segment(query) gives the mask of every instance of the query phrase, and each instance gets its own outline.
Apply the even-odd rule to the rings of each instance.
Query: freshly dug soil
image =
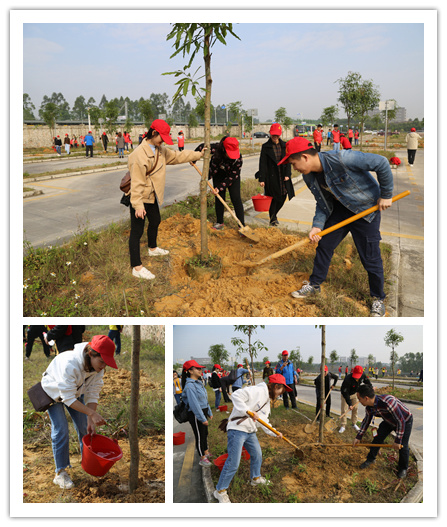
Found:
[[[222,231],[209,230],[208,246],[210,253],[222,259],[223,269],[220,278],[214,279],[206,277],[200,281],[189,278],[185,268],[185,260],[200,254],[200,222],[191,216],[177,214],[163,221],[160,226],[158,241],[159,246],[170,250],[168,269],[165,261],[161,267],[157,268],[157,262],[150,262],[150,267],[156,275],[169,273],[169,282],[177,291],[154,302],[154,308],[158,316],[212,316],[216,317],[241,316],[273,317],[310,316],[319,316],[318,308],[314,305],[291,297],[290,293],[300,288],[304,280],[309,280],[308,272],[285,272],[278,263],[313,255],[315,250],[314,245],[308,244],[296,251],[292,251],[280,259],[249,269],[240,264],[247,262],[256,262],[301,240],[297,236],[285,234],[274,228],[254,228],[261,241],[256,243],[247,238],[242,237],[236,228],[227,227]],[[348,257],[345,263],[347,271],[352,265]]]
[[[411,455],[407,479],[398,480],[396,476],[397,454],[393,449],[381,449],[375,463],[363,470],[359,468],[370,450],[364,447],[325,447],[305,446],[319,441],[318,425],[312,434],[304,433],[304,427],[307,421],[296,413],[279,408],[273,411],[272,425],[286,437],[305,452],[304,460],[294,457],[295,449],[284,441],[267,436],[263,431],[259,430],[257,434],[263,452],[262,475],[268,478],[272,484],[267,487],[252,487],[249,483],[249,461],[242,460],[238,472],[228,490],[230,500],[235,503],[288,503],[387,503],[400,502],[406,494],[418,481],[417,464]],[[324,432],[324,444],[352,444],[355,433],[349,426],[344,434]],[[226,439],[215,435],[218,439],[220,449],[226,452]],[[220,472],[217,467],[212,467],[213,482],[217,482]],[[216,412],[214,421],[228,416]],[[371,442],[372,436],[368,433],[363,442]],[[309,417],[314,418],[313,409],[309,412]],[[394,440],[390,436],[385,442],[389,443]],[[299,408],[300,412],[308,413],[305,409]]]
[[[93,477],[82,470],[80,453],[71,453],[75,450],[79,451],[78,444],[71,446],[70,462],[73,468],[67,470],[75,485],[71,490],[63,490],[52,482],[54,475],[54,463],[49,432],[50,427],[47,413],[36,415],[36,424],[48,429],[48,441],[37,444],[24,444],[23,459],[23,503],[163,503],[165,499],[165,436],[155,431],[153,435],[141,437],[139,441],[140,458],[139,465],[139,486],[133,494],[128,493],[130,454],[129,442],[126,433],[117,438],[119,445],[123,452],[123,458],[113,466],[107,474],[102,477]],[[129,397],[130,393],[130,372],[124,369],[114,370],[108,369],[101,394],[100,405],[106,406],[109,398]],[[162,385],[151,381],[144,372],[140,372],[140,393],[156,390],[160,392],[160,399],[165,398]]]

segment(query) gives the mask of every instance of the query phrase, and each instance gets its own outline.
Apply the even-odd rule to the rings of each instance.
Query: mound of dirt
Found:
[[[248,270],[242,263],[248,262],[256,262],[299,241],[296,236],[284,234],[280,230],[271,228],[255,228],[261,242],[257,243],[241,236],[236,228],[226,228],[222,231],[209,230],[208,247],[211,254],[219,256],[222,260],[223,268],[220,278],[198,281],[189,277],[184,266],[186,260],[200,254],[200,221],[190,216],[177,214],[162,222],[159,233],[159,245],[170,249],[169,281],[178,290],[174,293],[155,302],[154,307],[159,316],[264,316],[268,317],[291,316],[319,316],[316,307],[291,297],[289,293],[301,287],[304,280],[308,280],[309,274],[302,272],[286,273],[275,265],[275,260]],[[299,249],[300,254],[313,254],[315,249],[312,245],[306,244]],[[292,251],[282,258],[289,259],[296,259],[298,255],[297,251]]]
[[[23,503],[165,503],[165,436],[158,433],[140,438],[139,443],[140,458],[139,463],[139,486],[133,494],[128,493],[130,459],[129,441],[127,437],[119,437],[118,443],[123,452],[123,458],[114,465],[104,477],[93,477],[82,470],[80,454],[70,454],[71,468],[67,470],[76,487],[65,491],[52,483],[54,476],[54,463],[50,435],[50,426],[48,414],[40,414],[39,423],[43,420],[46,431],[46,441],[38,444],[24,444],[23,459]],[[130,397],[130,372],[124,369],[114,370],[109,368],[105,377],[100,402],[106,405],[109,398]],[[140,392],[156,391],[160,393],[160,401],[164,396],[163,385],[154,382],[142,371],[140,377]],[[71,444],[72,451],[79,447]]]

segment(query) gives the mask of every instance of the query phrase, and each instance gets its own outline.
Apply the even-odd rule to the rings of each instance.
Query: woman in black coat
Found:
[[[291,200],[294,196],[294,190],[291,178],[291,165],[289,164],[278,166],[278,162],[286,155],[286,143],[279,138],[282,132],[281,124],[275,123],[271,126],[269,133],[271,137],[267,142],[262,145],[260,157],[259,168],[257,176],[262,187],[264,187],[265,195],[273,197],[269,210],[270,226],[275,226],[279,225],[277,214],[284,204],[287,197]]]

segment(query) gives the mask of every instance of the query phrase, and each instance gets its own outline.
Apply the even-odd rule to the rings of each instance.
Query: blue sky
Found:
[[[359,357],[367,357],[370,353],[374,355],[378,361],[388,362],[391,350],[385,346],[384,337],[389,329],[394,329],[404,337],[404,341],[396,349],[399,356],[412,352],[423,352],[423,330],[421,325],[382,325],[378,326],[346,325],[326,325],[326,354],[328,358],[330,353],[334,348],[340,356],[349,356],[351,349],[355,349]],[[223,344],[232,357],[235,352],[235,348],[231,343],[231,337],[238,336],[244,338],[243,334],[235,331],[233,325],[174,325],[174,361],[188,360],[192,357],[207,357],[210,346],[214,344]],[[321,354],[321,330],[312,325],[270,325],[266,324],[264,329],[258,328],[255,339],[262,341],[269,351],[262,355],[261,359],[267,355],[271,360],[275,360],[278,354],[284,350],[292,350],[299,346],[301,355],[306,361],[309,356],[313,356],[316,362]]]
[[[338,79],[344,77],[351,71],[360,73],[364,80],[372,80],[378,87],[383,100],[392,98],[407,109],[407,118],[424,118],[424,23],[345,23],[342,10],[333,23],[300,23],[301,15],[295,23],[234,23],[234,30],[240,40],[228,35],[226,47],[217,42],[212,54],[212,103],[218,105],[241,101],[244,109],[258,108],[260,120],[273,119],[275,110],[283,106],[291,118],[319,118],[324,107],[337,104]],[[165,41],[171,27],[169,23],[101,23],[105,17],[99,14],[94,23],[68,23],[66,17],[51,17],[52,23],[25,23],[23,27],[23,92],[29,94],[35,106],[39,108],[44,95],[61,92],[72,107],[76,96],[94,97],[98,104],[104,93],[108,99],[128,95],[131,99],[148,98],[151,93],[167,93],[171,98],[175,91],[175,78],[161,73],[182,68],[187,60],[180,57],[169,59],[173,52],[172,41]],[[123,19],[115,17],[109,15],[108,20]],[[341,108],[339,118],[345,115]],[[195,66],[202,66],[201,59]],[[39,19],[46,20],[41,13]]]

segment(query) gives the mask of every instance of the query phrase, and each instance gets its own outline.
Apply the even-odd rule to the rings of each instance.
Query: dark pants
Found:
[[[146,211],[146,218],[135,218],[135,210],[130,204],[131,230],[129,240],[129,247],[131,267],[142,266],[140,254],[140,240],[144,231],[145,221],[147,217],[148,223],[147,235],[148,237],[148,247],[153,249],[157,247],[157,239],[158,229],[161,219],[159,208],[157,202],[150,204],[145,202],[144,206]]]
[[[409,449],[408,445],[413,423],[413,417],[410,417],[409,421],[405,425],[405,429],[402,441],[402,447],[399,451],[398,470],[408,469],[409,461]],[[371,443],[377,443],[382,444],[386,438],[395,428],[395,427],[385,421],[382,421],[377,430],[377,434]],[[371,447],[367,456],[367,459],[371,461],[375,460],[380,449],[379,447]]]
[[[115,355],[120,355],[121,347],[121,340],[120,336],[121,334],[119,330],[109,330],[108,337],[114,342],[116,347],[115,351]]]
[[[329,417],[330,417],[331,402],[331,395],[329,395],[326,402],[326,416]],[[321,398],[319,397],[317,397],[316,410],[316,415],[317,415],[320,409],[321,402]],[[323,410],[324,412],[324,407]]]
[[[269,210],[270,223],[277,221],[277,214],[279,211],[283,206],[286,200],[287,196],[285,193],[283,196],[279,197],[272,197],[272,201]]]
[[[334,251],[350,231],[362,263],[368,274],[370,293],[372,297],[383,300],[385,296],[383,289],[384,285],[384,274],[380,248],[380,214],[378,211],[374,219],[371,223],[362,218],[322,237],[317,246],[313,269],[310,279],[311,285],[320,285],[326,278]],[[352,216],[352,212],[335,200],[333,212],[324,225],[325,229]]]
[[[296,402],[296,398],[295,393],[294,386],[295,385],[291,384],[286,385],[293,390],[290,392],[286,391],[283,393],[283,397],[284,407],[287,408],[289,407],[289,400],[288,400],[290,397],[290,400],[292,408],[296,408],[297,407]]]
[[[195,438],[196,447],[198,452],[201,457],[205,455],[205,451],[208,450],[208,427],[198,420],[193,412],[189,410],[188,415],[188,420],[192,428]],[[205,416],[207,416],[207,409],[203,409]]]
[[[407,150],[408,159],[408,163],[411,165],[415,164],[414,163],[416,152],[416,150]]]
[[[316,143],[315,141],[314,146],[315,150],[318,152],[322,151],[321,150],[321,143]]]
[[[48,357],[50,357],[50,349],[49,345],[45,343],[43,334],[46,330],[45,326],[41,325],[33,326],[31,325],[28,330],[26,340],[25,354],[28,359],[31,354],[35,338],[39,338],[41,340],[43,347],[44,354]]]
[[[222,382],[222,378],[221,380],[221,384],[222,392],[221,392],[225,402],[228,403],[231,401],[231,400],[228,394],[228,387],[226,383]]]
[[[228,188],[229,193],[231,201],[233,205],[235,214],[241,223],[245,226],[244,215],[244,210],[241,198],[240,191],[240,176],[239,178],[234,179],[232,184]],[[216,219],[217,223],[222,224],[224,223],[224,215],[225,207],[217,197],[215,197],[215,203]],[[213,179],[213,185],[215,188],[219,188],[221,182],[217,179]],[[224,201],[226,194],[226,189],[218,193]]]
[[[93,145],[86,145],[86,157],[89,157],[90,154],[90,157],[93,157]]]
[[[232,386],[232,393],[233,393],[239,389],[240,389],[240,387],[234,386]]]

